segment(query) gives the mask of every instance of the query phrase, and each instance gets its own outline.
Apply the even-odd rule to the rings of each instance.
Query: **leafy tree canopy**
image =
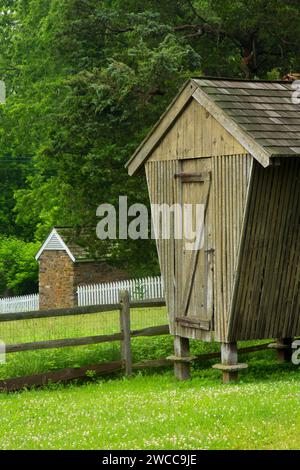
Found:
[[[262,78],[279,78],[289,71],[299,71],[300,14],[298,0],[285,0],[158,0],[0,0],[0,73],[6,82],[8,93],[7,103],[0,110],[0,233],[14,235],[27,241],[42,240],[53,225],[96,226],[96,207],[103,202],[116,203],[120,195],[128,195],[131,202],[148,202],[146,186],[139,178],[129,178],[124,169],[125,162],[158,118],[184,81],[192,75]],[[129,242],[119,243],[113,251],[114,261],[129,265],[134,273],[158,271],[155,249],[151,242]]]
[[[35,260],[35,256],[38,250],[39,243],[27,243],[14,237],[8,237],[0,236],[0,293],[4,295],[19,295],[30,292],[35,293],[38,287],[37,282],[38,264]]]

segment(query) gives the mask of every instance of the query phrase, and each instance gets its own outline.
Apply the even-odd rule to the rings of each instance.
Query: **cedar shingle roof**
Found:
[[[300,154],[300,105],[292,104],[292,94],[296,90],[292,88],[292,82],[278,82],[246,81],[219,79],[194,79],[194,81],[199,87],[205,93],[230,117],[259,144],[274,156],[284,156]]]
[[[135,152],[126,165],[129,175],[135,174],[140,168],[171,127],[186,105],[194,98],[238,141],[242,144],[245,149],[265,167],[270,166],[272,157],[300,156],[300,105],[293,104],[292,97],[294,90],[292,81],[247,81],[231,79],[199,78],[194,78],[187,82],[157,123]]]
[[[95,247],[95,243],[98,245],[97,248],[101,245],[99,240],[96,239],[95,228],[77,230],[73,228],[69,227],[55,227],[56,232],[58,233],[73,255],[76,261],[77,262],[97,260],[103,260],[104,256]]]

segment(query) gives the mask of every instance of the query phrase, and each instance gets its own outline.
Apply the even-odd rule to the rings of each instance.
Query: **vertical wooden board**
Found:
[[[240,257],[239,276],[236,285],[237,297],[232,309],[232,319],[229,334],[229,339],[259,339],[271,337],[291,337],[300,334],[300,324],[298,320],[299,297],[300,253],[300,221],[299,217],[300,195],[300,164],[299,160],[291,158],[282,161],[280,167],[272,167],[266,170],[255,163],[255,174],[254,183],[256,187],[252,193],[248,218],[248,229],[245,233],[245,242]],[[247,263],[247,269],[243,268]],[[246,297],[249,301],[245,302]]]
[[[269,176],[269,180],[273,182],[272,188],[270,188],[270,197],[268,203],[264,204],[265,212],[269,214],[268,221],[264,228],[265,232],[263,235],[265,241],[264,246],[264,253],[260,261],[263,271],[260,288],[257,294],[258,299],[256,303],[257,318],[256,321],[256,331],[252,328],[248,334],[252,336],[259,336],[267,331],[269,322],[274,322],[274,314],[271,310],[272,299],[276,294],[278,279],[272,281],[275,267],[280,257],[279,253],[281,246],[280,242],[282,229],[285,225],[281,208],[282,208],[284,196],[286,191],[282,191],[283,173],[278,166],[276,172],[272,171],[272,175]]]
[[[232,263],[232,269],[233,277],[235,274],[235,269],[236,269],[238,245],[240,238],[240,229],[242,222],[243,214],[242,214],[245,201],[245,197],[244,196],[245,192],[244,185],[242,187],[242,198],[236,198],[237,193],[239,188],[239,182],[241,178],[240,167],[238,158],[234,158],[232,161],[232,169],[231,167],[232,174],[231,197],[231,201],[236,201],[236,209],[232,203],[232,227],[233,232],[232,241],[232,251],[234,255],[231,261]],[[242,164],[243,168],[245,166],[245,162],[247,162],[248,158],[244,158]],[[243,178],[247,180],[247,175],[242,174]],[[231,291],[231,298],[232,296],[232,290]],[[233,282],[232,284],[232,288],[233,290]]]
[[[299,311],[297,307],[297,298],[299,295],[299,271],[300,257],[299,216],[300,197],[299,184],[299,168],[296,160],[285,166],[285,183],[286,190],[282,192],[284,197],[281,211],[285,219],[280,225],[280,241],[277,254],[274,272],[282,273],[277,281],[277,288],[274,296],[270,299],[272,303],[271,309],[276,311],[276,315],[275,322],[272,323],[270,318],[267,326],[269,331],[277,332],[284,337],[288,332],[291,336],[295,336],[297,331],[297,322],[296,317]],[[280,314],[283,311],[287,313],[284,315]]]
[[[221,127],[219,123],[213,118],[211,118],[211,155],[233,155],[233,137],[229,135],[225,129]]]
[[[171,300],[172,304],[170,307],[173,317],[177,316],[176,315],[176,273],[175,271],[176,267],[175,265],[176,251],[174,234],[175,222],[174,215],[171,221],[171,237],[168,243],[168,269],[169,275],[170,289],[172,292],[172,298]],[[174,196],[175,196],[174,187],[176,180],[175,175],[178,170],[178,162],[172,161],[172,164],[168,166],[167,178],[168,182],[167,189],[168,187],[168,192],[167,196],[170,206],[174,205],[175,201]]]
[[[300,309],[300,237],[298,236],[295,244],[294,255],[292,265],[296,267],[294,273],[294,277],[295,281],[292,282],[293,277],[290,272],[290,279],[289,286],[291,286],[291,296],[287,303],[287,313],[284,323],[282,320],[278,329],[282,335],[282,337],[287,337],[287,335],[292,338],[299,335],[300,327],[300,317],[299,313]],[[299,199],[298,202],[299,205]]]
[[[218,171],[217,176],[216,186],[218,186],[217,215],[217,223],[215,229],[217,236],[217,242],[215,247],[216,253],[216,272],[217,270],[216,288],[218,291],[218,295],[220,300],[219,305],[220,309],[217,313],[219,320],[219,329],[216,330],[216,338],[223,338],[225,335],[225,326],[226,306],[224,302],[224,298],[223,291],[224,291],[223,284],[225,275],[224,271],[222,255],[222,237],[223,225],[222,221],[223,207],[222,180],[222,158],[216,158]]]
[[[278,277],[278,273],[282,273],[282,278],[286,278],[287,274],[284,269],[289,263],[289,253],[283,254],[289,244],[285,242],[287,234],[288,225],[286,222],[292,209],[293,205],[292,195],[293,191],[293,183],[288,174],[287,169],[278,167],[274,175],[278,182],[277,191],[274,185],[273,192],[277,192],[277,203],[270,200],[269,204],[274,206],[272,218],[270,218],[274,229],[272,234],[271,243],[267,249],[266,266],[264,280],[261,291],[259,308],[260,316],[257,323],[259,328],[257,334],[261,330],[267,332],[274,328],[277,321],[273,322],[272,315],[279,307],[278,302],[274,300],[284,287]],[[290,187],[291,191],[282,190],[282,185],[286,186],[287,183]],[[287,263],[282,264],[284,257]],[[282,316],[276,314],[276,319]],[[274,200],[274,196],[271,198]]]
[[[182,239],[178,238],[174,240],[174,248],[175,254],[174,252],[175,272],[175,314],[178,315],[180,314],[179,310],[179,306],[181,301],[182,295],[183,274],[182,265],[183,261],[182,256],[182,249],[183,251],[182,243]],[[181,204],[182,194],[182,187],[179,178],[174,178],[174,204]],[[178,173],[182,173],[182,164],[179,160],[177,169]]]
[[[239,259],[242,265],[238,267],[238,271],[236,279],[236,282],[239,282],[239,278],[243,276],[248,279],[244,284],[243,288],[236,294],[238,298],[235,297],[233,305],[237,303],[240,305],[240,309],[248,309],[253,288],[252,284],[253,282],[253,273],[247,268],[252,259],[255,264],[257,257],[257,244],[253,247],[245,244],[245,249],[243,246],[244,256]],[[259,202],[261,199],[261,190],[263,186],[260,182],[257,173],[255,173],[256,178],[253,178],[252,182],[253,188],[250,189],[249,196],[253,194],[253,202],[249,208],[248,217],[244,224],[242,238],[244,233],[249,234],[251,231],[251,235],[255,240],[255,234],[257,230],[257,226],[251,223],[255,209],[259,212],[260,208]],[[239,317],[231,318],[231,328],[234,328],[236,334],[241,335],[246,321],[252,322],[252,318],[246,318],[244,323],[241,320],[242,316]],[[256,167],[255,163],[253,167]]]
[[[261,241],[261,231],[266,222],[266,218],[267,214],[264,215],[263,207],[261,203],[262,199],[261,194],[257,199],[256,206],[257,210],[260,215],[257,218],[257,224],[253,225],[253,233],[258,235],[253,237],[253,243],[249,247],[248,251],[249,255],[249,259],[253,260],[255,264],[259,263],[259,257],[263,255],[262,249],[263,249]],[[249,309],[256,297],[257,288],[257,284],[259,285],[262,273],[258,266],[257,272],[247,271],[249,272],[248,285],[244,291],[243,295],[244,309]],[[244,330],[250,325],[250,329],[256,326],[256,318],[252,317],[251,318],[247,317],[241,326],[241,334],[244,334]],[[260,182],[260,187],[263,188],[263,183]]]
[[[221,252],[221,261],[223,278],[222,281],[222,289],[224,310],[223,313],[224,317],[225,327],[226,329],[226,324],[228,312],[227,285],[228,280],[227,251],[227,245],[226,234],[227,226],[226,213],[228,209],[226,198],[226,180],[227,172],[226,159],[226,155],[220,159],[221,165],[221,197],[222,201],[221,222],[221,230],[222,244],[220,248]]]
[[[150,155],[149,161],[197,158],[208,157],[222,155],[247,154],[246,150],[214,119],[210,113],[205,110],[194,98],[186,107],[181,114],[179,114],[173,124]]]
[[[209,156],[213,154],[213,141],[216,137],[212,135],[212,125],[213,119],[211,115],[203,109],[202,116],[202,120],[201,127],[203,139],[203,151],[202,156]]]
[[[251,229],[255,234],[255,227],[250,224],[250,220],[253,218],[252,214],[253,208],[255,208],[256,204],[249,204],[253,197],[258,199],[258,184],[255,171],[254,170],[255,163],[253,160],[253,168],[250,186],[248,189],[247,202],[241,230],[242,232],[239,246],[238,261],[237,259],[238,264],[236,274],[232,302],[232,308],[239,302],[248,303],[247,292],[242,289],[238,291],[236,290],[236,286],[241,276],[247,276],[249,286],[251,286],[250,273],[248,269],[248,265],[253,254],[253,253],[248,247],[248,251],[244,251],[246,253],[243,257],[239,255],[244,249],[246,235]],[[229,331],[233,329],[239,335],[242,328],[242,325],[238,316],[233,317],[231,312],[229,327]]]
[[[249,306],[249,310],[255,315],[255,321],[248,321],[245,330],[250,332],[251,336],[256,337],[260,330],[265,330],[265,325],[267,313],[264,308],[263,301],[264,287],[268,284],[272,289],[273,286],[265,282],[270,274],[270,270],[274,269],[273,262],[268,270],[269,261],[269,257],[272,256],[271,262],[276,256],[276,252],[272,254],[272,248],[274,245],[276,251],[276,240],[278,240],[278,232],[276,234],[279,212],[281,190],[280,183],[280,175],[279,171],[273,172],[272,177],[267,170],[264,174],[268,177],[266,183],[263,185],[265,194],[268,194],[269,203],[267,209],[264,203],[261,205],[262,209],[260,216],[256,218],[258,222],[256,236],[259,239],[256,241],[257,251],[256,265],[257,269],[252,281],[252,293]],[[270,185],[267,183],[270,179]]]
[[[184,157],[184,124],[186,117],[186,113],[183,113],[178,122],[177,120],[176,131],[176,156],[179,160],[180,159]]]
[[[206,261],[205,269],[206,269],[205,275],[206,285],[206,315],[209,320],[211,320],[211,329],[214,330],[214,260],[215,254],[214,231],[214,205],[215,201],[213,196],[215,188],[214,185],[214,180],[212,175],[213,169],[213,163],[211,158],[210,161],[210,169],[211,173],[210,190],[205,226],[205,239]]]
[[[242,231],[243,220],[246,204],[246,195],[249,184],[250,172],[246,170],[250,165],[252,157],[248,155],[227,155],[214,157],[213,162],[215,225],[214,229],[215,235],[215,284],[214,289],[215,307],[215,336],[218,341],[226,341],[228,332],[228,325],[230,317],[230,308],[232,300],[237,267],[238,254]]]
[[[213,230],[212,237],[214,250],[213,255],[213,294],[214,304],[213,308],[214,312],[214,330],[220,332],[220,313],[222,310],[220,303],[219,289],[217,287],[217,283],[220,276],[219,272],[216,271],[219,267],[219,263],[217,259],[218,255],[218,251],[215,250],[218,244],[218,239],[217,235],[219,204],[219,196],[218,173],[218,161],[216,158],[212,158],[212,179],[213,213]]]
[[[204,116],[205,111],[203,107],[198,107],[196,102],[196,104],[194,110],[194,124],[195,122],[194,129],[194,156],[200,156],[204,155],[203,148],[204,135],[203,132],[202,123]]]
[[[167,204],[171,206],[174,204],[177,191],[175,188],[176,180],[174,177],[179,170],[179,161],[170,160],[170,161],[147,162],[146,167],[146,174],[150,197],[151,204]],[[171,226],[171,235],[170,239],[163,239],[160,237],[156,240],[161,272],[164,280],[166,299],[170,321],[171,332],[174,327],[174,319],[176,314],[175,309],[176,303],[175,299],[176,283],[175,247],[174,234]],[[158,229],[161,234],[161,220]]]
[[[215,244],[214,283],[214,289],[215,307],[214,311],[215,323],[215,330],[217,337],[222,337],[223,325],[223,299],[221,285],[222,276],[221,253],[220,246],[221,248],[221,232],[220,227],[222,226],[220,213],[221,215],[222,206],[220,186],[221,179],[220,168],[220,158],[213,158],[213,176],[215,192],[214,193],[215,222],[214,233]]]
[[[183,135],[184,145],[183,158],[191,158],[195,156],[195,143],[194,139],[195,133],[194,131],[195,127],[195,106],[196,104],[194,99],[190,105],[189,112],[185,113],[183,117]]]

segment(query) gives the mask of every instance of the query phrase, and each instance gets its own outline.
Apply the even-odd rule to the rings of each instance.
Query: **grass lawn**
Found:
[[[275,364],[271,357],[273,352],[268,352],[268,360],[263,352],[252,355],[249,373],[242,376],[241,382],[236,385],[221,385],[219,373],[205,367],[193,371],[193,380],[182,383],[176,382],[171,371],[145,375],[139,374],[130,379],[119,378],[69,386],[57,386],[44,389],[0,396],[1,434],[0,449],[298,449],[300,445],[300,375],[296,367]]]
[[[140,372],[129,380],[117,375],[104,379],[93,379],[88,382],[78,382],[68,386],[52,385],[42,389],[9,394],[0,394],[1,437],[0,449],[298,449],[300,445],[300,369],[292,364],[276,364],[274,351],[267,350],[248,355],[241,355],[241,360],[249,363],[249,371],[241,374],[241,379],[238,384],[223,386],[219,372],[210,368],[214,361],[199,363],[193,367],[191,381],[180,383],[175,380],[171,369]],[[119,343],[44,351],[26,352],[9,355],[7,364],[0,367],[0,378],[46,371],[63,367],[97,363],[119,358]],[[7,342],[26,341],[95,334],[118,330],[118,316],[116,312],[114,322],[101,316],[83,317],[76,321],[68,319],[47,323],[43,320],[24,324],[25,328],[20,328],[21,323],[1,325],[0,331]],[[168,336],[151,338],[135,338],[132,343],[134,362],[163,357],[172,353],[172,338]],[[165,323],[165,310],[158,310],[155,318],[141,317],[139,312],[134,313],[132,327],[136,329],[155,324]],[[218,345],[191,341],[191,354],[198,354],[218,349]]]

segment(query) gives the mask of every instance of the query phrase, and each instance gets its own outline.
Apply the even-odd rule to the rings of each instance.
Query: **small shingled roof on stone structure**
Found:
[[[265,167],[269,166],[273,157],[284,157],[300,155],[300,105],[293,103],[292,97],[295,90],[292,81],[251,81],[231,79],[195,78],[188,81],[126,165],[130,175],[134,174],[148,158],[185,107],[193,98],[202,106],[238,141],[243,145],[245,149]]]
[[[100,246],[101,245],[100,240],[96,239],[95,230],[94,228],[87,229],[78,229],[70,227],[54,227],[49,236],[37,254],[36,259],[38,260],[44,250],[62,250],[67,252],[71,259],[75,262],[100,261],[105,261],[104,253],[101,253]]]

